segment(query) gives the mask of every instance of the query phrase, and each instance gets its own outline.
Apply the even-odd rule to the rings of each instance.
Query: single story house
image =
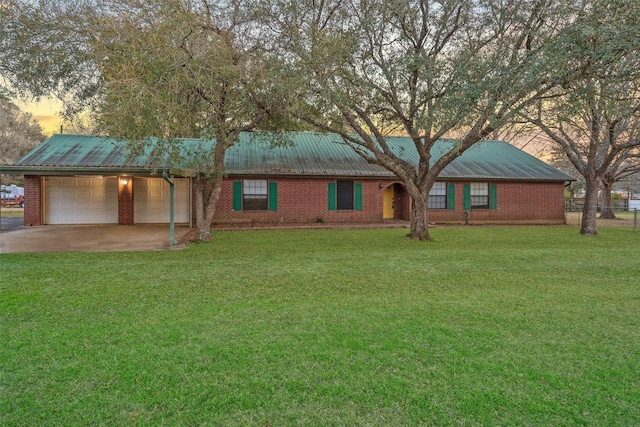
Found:
[[[258,224],[345,223],[372,223],[392,219],[409,220],[411,200],[402,183],[390,172],[361,158],[336,135],[307,132],[286,133],[289,144],[272,146],[253,134],[242,134],[238,142],[227,151],[225,159],[226,176],[213,223]],[[124,154],[122,143],[111,139],[92,136],[57,134],[48,139],[13,165],[0,166],[1,173],[24,173],[25,201],[24,225],[69,224],[114,224],[169,223],[172,194],[174,223],[193,224],[193,189],[188,173],[165,161],[150,167],[147,156],[140,156],[133,160]],[[510,144],[500,141],[480,141],[443,170],[432,190],[429,201],[431,222],[508,223],[560,224],[565,222],[564,205],[564,187],[572,178]],[[417,164],[418,156],[411,140],[405,137],[390,137],[388,142],[405,160]],[[453,145],[454,141],[441,141],[431,150],[436,158]],[[194,147],[203,140],[182,139],[183,147]]]

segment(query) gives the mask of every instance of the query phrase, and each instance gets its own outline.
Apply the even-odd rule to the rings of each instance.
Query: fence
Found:
[[[601,206],[598,206],[597,221],[597,227],[620,227],[636,229],[640,227],[640,210],[636,208],[629,210],[621,209],[613,207],[613,211],[615,215],[615,219],[610,219],[600,218],[601,214],[605,209]],[[574,225],[578,226],[581,224],[583,213],[581,209],[576,209],[575,206],[567,206],[566,213],[566,220],[568,225]]]

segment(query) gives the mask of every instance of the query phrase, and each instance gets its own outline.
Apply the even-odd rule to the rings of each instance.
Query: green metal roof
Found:
[[[291,144],[272,146],[268,135],[244,133],[236,144],[226,151],[225,167],[228,175],[291,176],[316,176],[392,178],[393,174],[380,166],[369,164],[344,143],[338,135],[306,132],[293,132],[285,134]],[[13,165],[0,167],[3,172],[15,172],[40,174],[57,173],[86,173],[115,174],[129,173],[150,174],[146,156],[129,161],[125,156],[122,144],[113,139],[88,136],[58,134],[48,139]],[[500,141],[481,141],[473,146],[445,168],[440,175],[440,179],[569,181],[574,179],[508,143]],[[405,160],[417,165],[418,155],[411,139],[404,137],[388,137],[388,143],[394,152]],[[213,142],[194,139],[180,139],[185,151],[190,151],[200,145],[206,150],[211,148]],[[437,143],[432,150],[434,161],[451,148],[454,141],[444,140]],[[153,170],[167,170],[181,167],[163,160],[154,166]]]
[[[41,168],[60,169],[71,168],[86,169],[123,170],[123,169],[146,170],[144,158],[140,158],[134,161],[128,160],[123,153],[122,144],[113,139],[82,135],[56,134],[36,147],[17,162],[14,166],[29,169]]]

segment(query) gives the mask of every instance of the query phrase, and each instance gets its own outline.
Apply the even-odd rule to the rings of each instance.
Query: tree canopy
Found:
[[[610,192],[616,176],[624,177],[627,172],[634,173],[634,159],[640,146],[640,41],[637,36],[637,30],[640,25],[640,6],[626,2],[605,2],[595,1],[587,8],[580,11],[576,20],[563,30],[563,37],[559,39],[557,55],[566,66],[576,66],[583,70],[581,78],[565,82],[557,87],[523,114],[528,121],[543,131],[548,138],[559,146],[578,172],[584,178],[586,186],[585,202],[581,227],[581,234],[592,235],[598,234],[596,224],[598,193],[601,183],[605,184],[605,191]]]
[[[226,149],[233,145],[241,132],[254,130],[277,117],[277,88],[270,73],[269,60],[257,37],[253,34],[254,26],[242,1],[195,2],[166,1],[143,4],[135,1],[119,0],[110,2],[102,8],[93,10],[92,25],[94,29],[92,50],[102,79],[101,95],[96,112],[96,120],[102,132],[138,143],[142,148],[151,136],[162,138],[179,165],[192,173],[195,182],[196,220],[198,227],[198,240],[207,240],[224,173],[224,158]],[[177,137],[201,138],[204,142],[191,152],[177,145]],[[214,145],[204,143],[211,139],[216,140]]]
[[[7,97],[0,95],[0,164],[10,164],[18,160],[30,150],[46,139],[38,122],[33,119],[31,114],[21,111],[19,107],[12,102]],[[4,184],[9,183],[10,179],[3,179]]]
[[[582,73],[578,67],[557,69],[552,47],[563,27],[571,20],[572,3],[549,0],[507,1],[350,0],[330,2],[270,2],[265,15],[277,24],[283,65],[291,79],[300,79],[289,99],[293,114],[326,131],[339,133],[345,142],[370,162],[383,166],[398,176],[411,196],[413,202],[410,238],[429,241],[427,200],[430,189],[443,168],[478,141],[491,136],[496,130],[515,119],[519,112],[558,85],[576,78]],[[410,136],[420,157],[418,168],[405,162],[386,145],[386,137],[396,132]],[[460,136],[452,148],[437,159],[432,157],[431,149],[437,141],[455,131]]]
[[[35,2],[19,0],[5,0],[0,5],[0,89],[6,93],[36,100],[45,97],[55,97],[64,101],[65,112],[68,117],[75,115],[87,107],[87,101],[93,98],[97,93],[100,81],[87,37],[89,33],[82,2],[60,1]]]
[[[23,0],[8,0],[2,7],[0,72],[15,90],[38,96],[51,91],[66,99],[73,113],[89,106],[101,133],[134,141],[132,151],[142,148],[149,137],[160,137],[174,156],[175,137],[213,138],[217,143],[210,149],[202,148],[190,166],[197,186],[196,196],[199,238],[206,238],[224,174],[224,154],[242,131],[308,126],[342,135],[342,141],[371,163],[379,164],[396,175],[412,198],[410,238],[429,241],[427,200],[430,191],[441,170],[481,139],[492,137],[497,130],[525,116],[533,122],[551,117],[575,120],[580,114],[578,100],[597,97],[606,88],[626,92],[603,103],[602,115],[628,127],[631,121],[618,118],[612,108],[627,112],[634,109],[624,97],[636,92],[634,80],[624,72],[637,67],[638,6],[624,0],[439,0],[273,0],[261,2],[195,0],[75,2],[60,0],[34,5]],[[386,144],[386,137],[396,134],[409,135],[420,158],[418,166],[407,163]],[[454,145],[436,159],[431,150],[438,140],[456,134]]]

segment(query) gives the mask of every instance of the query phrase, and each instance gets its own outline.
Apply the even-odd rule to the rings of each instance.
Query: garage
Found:
[[[134,214],[134,223],[170,223],[170,186],[168,182],[161,178],[136,178],[133,182]],[[188,223],[190,218],[189,213],[189,180],[186,178],[176,179],[174,181],[174,222],[179,223]]]
[[[61,177],[51,176],[46,178],[45,185],[45,224],[118,224],[118,186],[116,178],[94,177]]]

